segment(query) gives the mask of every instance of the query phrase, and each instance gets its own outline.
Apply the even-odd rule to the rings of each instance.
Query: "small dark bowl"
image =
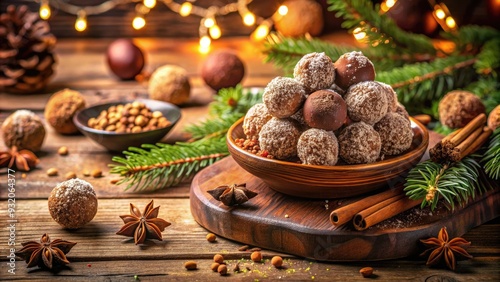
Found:
[[[141,99],[136,100],[142,102],[152,111],[159,111],[171,122],[170,126],[153,130],[136,133],[118,133],[107,131],[94,129],[87,126],[89,118],[98,117],[101,112],[114,105],[130,103],[132,101],[119,101],[110,103],[95,105],[77,112],[73,118],[74,123],[83,134],[102,146],[111,151],[119,152],[126,150],[130,147],[139,147],[143,144],[154,144],[160,141],[175,125],[179,120],[181,116],[181,112],[178,107],[170,103],[155,100]]]

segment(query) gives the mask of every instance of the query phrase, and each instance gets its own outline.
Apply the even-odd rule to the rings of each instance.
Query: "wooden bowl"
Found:
[[[155,130],[145,131],[137,133],[119,133],[108,131],[95,129],[87,126],[89,118],[96,117],[103,111],[114,105],[130,103],[132,101],[120,101],[96,105],[84,109],[76,113],[73,119],[74,123],[83,134],[110,151],[119,152],[126,150],[130,147],[139,147],[143,144],[154,144],[160,141],[175,125],[181,117],[181,110],[176,106],[170,103],[155,100],[143,99],[134,100],[142,102],[152,111],[159,111],[172,123],[168,126],[163,128],[159,128]]]
[[[419,122],[411,118],[411,124],[414,135],[411,148],[405,153],[401,155],[388,157],[384,160],[369,164],[325,166],[309,165],[260,157],[244,150],[233,141],[238,138],[245,138],[242,127],[243,118],[231,126],[227,135],[227,142],[229,151],[236,162],[244,169],[253,175],[263,180],[271,188],[286,195],[309,198],[341,198],[355,196],[375,190],[385,186],[392,186],[401,180],[402,176],[419,162],[426,150],[429,142],[429,135],[427,129]]]

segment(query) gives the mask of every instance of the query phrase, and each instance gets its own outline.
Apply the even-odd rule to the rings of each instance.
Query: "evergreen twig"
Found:
[[[500,128],[497,128],[493,133],[491,137],[491,141],[489,143],[488,149],[483,156],[481,161],[484,165],[485,171],[488,176],[493,179],[496,180],[500,179]]]

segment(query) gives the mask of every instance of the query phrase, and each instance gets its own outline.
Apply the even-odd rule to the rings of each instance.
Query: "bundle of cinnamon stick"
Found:
[[[391,189],[381,193],[373,195],[332,211],[330,215],[330,220],[333,225],[338,226],[342,225],[350,221],[352,221],[356,230],[364,230],[378,223],[394,216],[420,204],[422,202],[418,200],[412,200],[407,197],[404,192],[401,185],[397,188]]]
[[[485,126],[486,116],[484,113],[479,115],[462,128],[457,130],[445,137],[432,148],[429,151],[430,156],[433,161],[440,163],[455,162],[459,161],[466,156],[471,154],[481,147],[488,139],[492,132],[492,131],[489,127]]]

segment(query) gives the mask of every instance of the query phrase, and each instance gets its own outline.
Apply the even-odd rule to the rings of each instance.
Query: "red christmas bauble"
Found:
[[[106,54],[107,63],[110,69],[115,75],[124,80],[132,79],[141,72],[145,64],[145,58],[143,53],[141,49],[134,44],[131,39],[117,39],[111,43],[108,47]]]

